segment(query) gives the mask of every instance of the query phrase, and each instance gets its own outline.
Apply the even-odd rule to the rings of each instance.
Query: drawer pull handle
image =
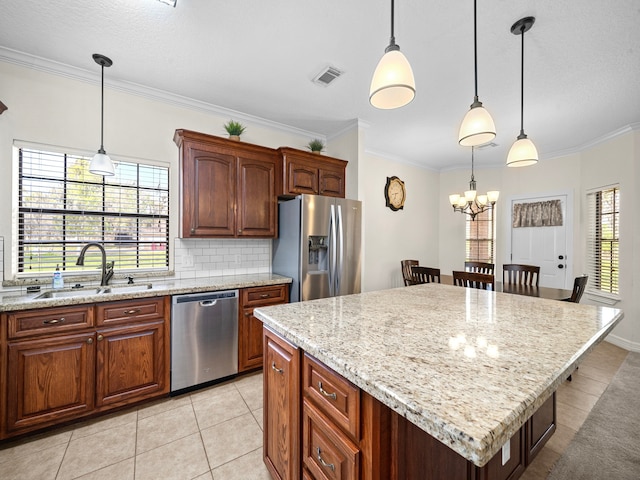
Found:
[[[335,392],[333,393],[329,393],[323,389],[322,383],[320,380],[318,383],[318,387],[321,394],[328,398],[330,398],[334,400],[334,401],[337,400],[337,396]]]
[[[138,309],[125,310],[124,313],[126,315],[133,315],[139,313],[140,313],[141,309],[138,308]]]
[[[330,469],[333,471],[335,471],[335,466],[333,463],[329,464],[325,462],[322,458],[321,454],[321,450],[320,447],[317,447],[317,459],[321,464],[321,465]]]
[[[270,294],[261,294],[260,297],[263,298],[269,298],[270,296]]]
[[[62,317],[58,319],[45,320],[44,319],[43,324],[50,325],[61,323],[62,323],[66,320],[64,319],[66,318]]]
[[[279,368],[276,367],[275,362],[272,362],[272,367],[271,365],[272,370],[276,371],[277,373],[282,374],[284,373],[283,369]]]

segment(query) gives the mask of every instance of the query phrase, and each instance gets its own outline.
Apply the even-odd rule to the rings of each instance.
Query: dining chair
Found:
[[[588,275],[582,275],[575,278],[574,283],[573,289],[571,297],[562,300],[568,302],[579,303],[582,296],[586,288],[588,280]]]
[[[494,268],[495,264],[491,263],[472,261],[465,261],[465,271],[469,272],[473,272],[491,275],[495,274],[494,273]]]
[[[518,284],[532,286],[539,286],[539,276],[540,268],[539,266],[519,264],[503,264],[503,283]]]
[[[412,276],[412,284],[441,283],[440,272],[440,268],[435,268],[419,266],[411,266]]]
[[[494,290],[494,275],[474,272],[460,271],[453,271],[453,279],[454,285],[471,288],[490,290]]]
[[[420,264],[418,260],[401,260],[401,266],[403,278],[405,286],[408,286],[413,284],[412,278],[412,274],[411,270],[412,266],[416,266]]]

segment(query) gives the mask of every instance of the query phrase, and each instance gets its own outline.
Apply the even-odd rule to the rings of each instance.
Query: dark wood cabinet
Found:
[[[346,166],[348,162],[343,160],[287,147],[278,148],[283,164],[283,179],[282,184],[283,188],[279,195],[287,197],[303,194],[313,194],[345,198]]]
[[[48,338],[13,341],[8,343],[7,386],[7,430],[9,434],[18,433],[48,426],[88,414],[94,409],[95,361],[95,334],[91,331],[81,333],[53,335]]]
[[[546,443],[548,439],[552,436],[556,429],[556,392],[537,410],[527,422],[526,427],[527,446],[526,455],[526,461],[527,465],[531,463],[535,457]]]
[[[248,288],[242,289],[240,298],[239,321],[238,370],[242,372],[262,367],[263,361],[263,323],[253,316],[253,310],[258,307],[285,303],[289,302],[289,284],[278,285]]]
[[[275,150],[264,147],[185,130],[176,130],[174,140],[179,147],[180,169],[180,194],[181,236],[185,238],[192,237],[259,237],[272,238],[277,236],[277,195],[280,188],[280,161]]]
[[[4,401],[0,402],[0,438],[6,438],[148,399],[169,394],[169,297],[157,297],[75,306],[26,310],[3,315],[0,351],[3,357],[0,367],[1,390]]]
[[[264,431],[263,453],[264,461],[271,475],[274,480],[296,480],[301,476],[300,453],[300,411],[301,407],[300,396],[300,351],[268,329],[264,327],[264,376],[263,432]]]

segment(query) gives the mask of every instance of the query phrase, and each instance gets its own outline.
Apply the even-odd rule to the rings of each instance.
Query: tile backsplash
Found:
[[[271,269],[271,239],[188,239],[176,238],[174,244],[174,269],[176,278],[194,278],[211,276],[262,273],[269,273]]]

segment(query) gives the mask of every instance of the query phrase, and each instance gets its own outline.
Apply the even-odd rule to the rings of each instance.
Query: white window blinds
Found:
[[[167,270],[169,263],[168,239],[169,231],[169,173],[167,167],[117,161],[116,176],[104,177],[91,174],[88,170],[90,159],[82,156],[23,148],[18,150],[18,243],[17,256],[18,274],[22,276],[54,271],[58,264],[60,269],[69,272],[95,271],[100,268],[101,260],[98,249],[89,249],[84,267],[75,265],[80,249],[89,242],[97,242],[104,246],[108,261],[115,261],[115,271]]]
[[[494,207],[490,207],[483,212],[477,215],[474,221],[467,215],[466,224],[466,261],[479,261],[489,263],[494,263],[495,237],[495,214]]]
[[[588,230],[587,235],[587,266],[589,278],[587,289],[592,291],[618,295],[619,291],[619,242],[620,220],[619,210],[620,200],[620,188],[616,186],[588,193],[587,198]]]

